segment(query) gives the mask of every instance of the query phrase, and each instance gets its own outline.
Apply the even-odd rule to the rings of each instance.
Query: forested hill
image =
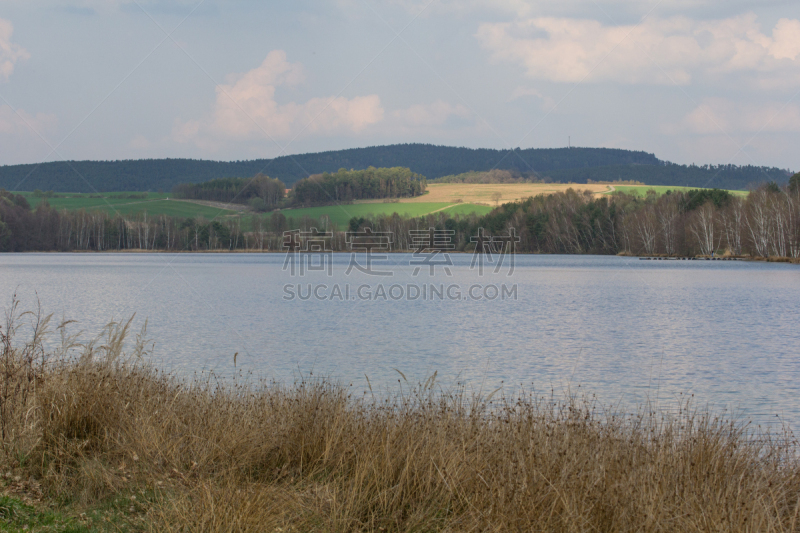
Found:
[[[152,159],[147,160],[50,162],[38,164],[7,166],[0,167],[0,188],[17,191],[49,190],[60,192],[159,191],[170,191],[176,185],[183,183],[197,183],[225,177],[253,177],[267,164],[267,160],[226,162],[184,159]]]
[[[250,177],[262,173],[281,180],[288,186],[312,174],[337,171],[341,168],[359,170],[371,167],[405,167],[430,179],[472,171],[486,171],[495,168],[530,173],[560,181],[584,182],[588,179],[601,180],[633,179],[649,184],[708,186],[723,188],[743,188],[750,184],[771,181],[784,183],[789,179],[787,173],[777,168],[745,167],[708,168],[666,164],[650,153],[604,148],[517,149],[512,152],[492,149],[474,149],[418,144],[402,144],[278,157],[274,159],[226,162],[180,159],[60,162],[0,167],[0,189],[30,191],[37,189],[60,192],[167,191],[179,183],[198,183],[218,178],[235,177]]]
[[[563,182],[586,183],[588,179],[599,181],[631,180],[653,185],[725,189],[732,190],[746,190],[765,183],[774,182],[781,185],[787,183],[791,173],[783,169],[766,167],[725,165],[706,165],[702,166],[668,164],[656,166],[628,165],[624,166],[611,166],[553,171],[546,173],[554,182]]]

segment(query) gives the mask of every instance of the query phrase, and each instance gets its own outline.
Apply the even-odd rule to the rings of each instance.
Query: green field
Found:
[[[248,213],[172,199],[170,193],[147,193],[146,198],[126,198],[140,193],[126,193],[103,193],[97,194],[63,193],[54,198],[47,198],[48,203],[56,209],[100,211],[113,215],[135,216],[145,212],[150,216],[166,215],[182,218],[197,218],[214,219]],[[298,222],[304,215],[316,220],[328,215],[331,224],[342,228],[346,227],[352,217],[361,217],[390,215],[394,213],[408,217],[418,217],[441,211],[453,216],[463,216],[471,214],[484,215],[490,212],[494,207],[469,203],[437,202],[411,202],[387,203],[366,201],[349,204],[306,208],[286,209],[281,211],[286,217]],[[616,191],[643,196],[651,189],[660,195],[670,191],[687,191],[695,188],[683,187],[628,185],[615,186]],[[32,192],[20,192],[28,201],[33,208],[44,199],[35,197]],[[729,191],[735,195],[746,196],[748,191]]]
[[[170,193],[147,193],[147,198],[116,198],[112,196],[123,196],[134,195],[143,193],[111,193],[91,194],[63,193],[56,197],[47,199],[48,203],[56,209],[101,211],[112,215],[117,214],[131,216],[146,212],[150,216],[164,215],[189,218],[202,217],[210,219],[216,217],[237,214],[232,210],[226,210],[198,204],[170,199]],[[28,201],[33,208],[44,200],[36,197],[31,192],[20,192]]]
[[[352,217],[366,217],[370,215],[389,215],[396,213],[402,216],[418,217],[442,210],[451,215],[464,215],[472,213],[485,214],[491,211],[491,207],[472,204],[455,204],[443,202],[419,202],[415,203],[363,203],[305,208],[287,209],[280,211],[283,215],[296,221],[305,216],[315,219],[325,216],[329,217],[331,223],[344,228]]]
[[[165,215],[186,218],[202,217],[209,219],[237,215],[237,211],[221,209],[199,204],[171,199],[169,193],[148,193],[146,198],[125,198],[124,196],[135,195],[143,193],[106,193],[96,194],[62,193],[54,198],[48,198],[47,202],[55,209],[99,211],[114,215],[134,216],[146,212],[150,216]],[[445,202],[386,203],[378,202],[365,202],[350,204],[307,208],[287,209],[281,211],[284,215],[297,221],[304,216],[316,219],[326,215],[330,218],[330,222],[340,227],[346,227],[352,217],[367,217],[367,215],[388,215],[395,213],[405,216],[419,217],[441,210],[451,215],[485,214],[491,211],[492,207],[467,203],[457,204]],[[44,199],[35,197],[31,192],[18,192],[26,198],[32,207],[36,207]]]
[[[452,216],[459,215],[463,216],[475,213],[480,216],[487,214],[492,211],[494,207],[483,205],[465,203],[463,204],[458,204],[443,210],[443,211]]]
[[[702,188],[694,187],[666,186],[660,186],[634,185],[632,186],[614,186],[616,191],[628,194],[635,194],[641,196],[645,196],[648,190],[655,190],[657,194],[661,195],[666,193],[668,191],[682,191],[697,190]],[[734,190],[729,190],[730,193],[737,196],[747,196],[749,191]]]

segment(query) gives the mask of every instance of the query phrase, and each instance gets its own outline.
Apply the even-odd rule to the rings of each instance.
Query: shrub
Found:
[[[266,203],[262,198],[258,197],[250,198],[249,204],[252,209],[257,212],[266,212],[269,208]]]

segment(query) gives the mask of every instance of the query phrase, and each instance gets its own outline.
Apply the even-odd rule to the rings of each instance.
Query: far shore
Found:
[[[122,250],[104,250],[100,251],[92,250],[48,251],[2,252],[0,255],[9,254],[114,254],[287,254],[285,250],[240,249],[232,250],[165,250],[126,249]],[[586,256],[595,255],[602,257],[615,257],[646,258],[669,260],[681,259],[702,261],[707,260],[731,260],[757,262],[766,262],[800,264],[800,258],[770,256],[772,257],[764,257],[721,255],[712,257],[704,256],[677,256],[655,255],[640,255],[624,253],[613,255],[585,254],[553,254],[518,252],[513,255],[529,256],[566,255]],[[415,250],[393,250],[389,251],[381,251],[380,254],[405,254],[414,253]],[[451,254],[473,254],[473,251],[460,251],[454,250],[446,253]],[[331,251],[340,254],[352,253],[349,251]]]

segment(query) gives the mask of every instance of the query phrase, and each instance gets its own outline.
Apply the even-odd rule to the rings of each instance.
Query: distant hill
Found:
[[[748,184],[769,181],[785,183],[790,175],[781,169],[761,167],[726,167],[722,169],[669,164],[646,152],[601,148],[519,149],[511,151],[449,147],[424,144],[404,144],[351,149],[256,160],[224,162],[186,159],[155,159],[147,160],[58,162],[0,167],[0,189],[30,191],[37,189],[60,192],[169,191],[178,183],[197,183],[224,177],[250,177],[260,172],[281,180],[289,186],[311,174],[336,171],[341,168],[361,170],[370,167],[406,167],[431,179],[473,171],[487,171],[494,168],[531,173],[557,181],[585,183],[587,179],[600,180],[633,179],[647,184],[729,188],[745,188]]]
[[[731,190],[745,190],[761,183],[774,182],[782,185],[788,182],[790,173],[782,169],[765,167],[726,165],[687,166],[668,163],[664,165],[652,166],[629,165],[625,166],[608,166],[580,169],[571,169],[546,172],[546,175],[556,182],[586,183],[588,179],[599,181],[632,180],[652,185],[726,189]]]

